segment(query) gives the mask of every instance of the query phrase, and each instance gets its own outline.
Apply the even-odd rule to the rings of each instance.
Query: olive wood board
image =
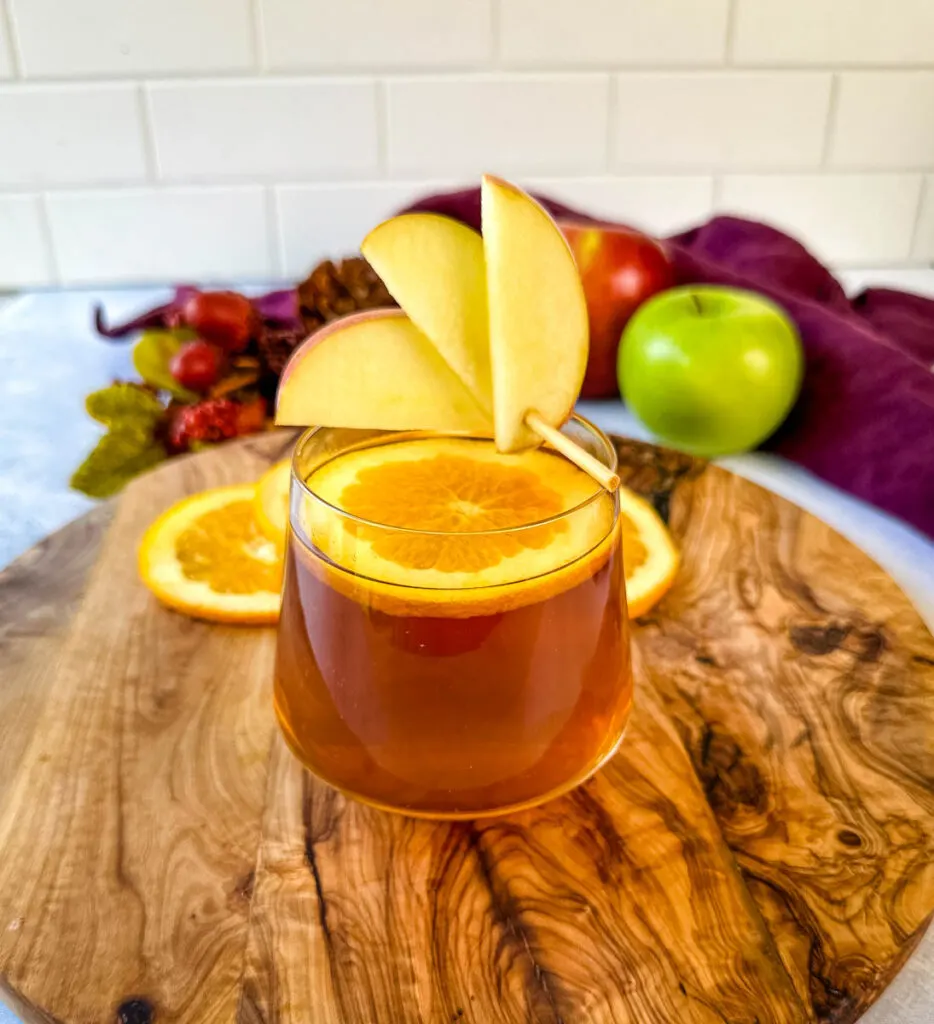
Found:
[[[620,752],[600,774],[564,798],[511,817],[453,823],[416,821],[355,804],[308,775],[284,749],[270,708],[274,630],[210,626],[162,609],[136,579],[135,552],[143,530],[167,505],[199,489],[255,479],[291,442],[272,433],[167,463],[25,555],[0,575],[0,990],[26,1020],[70,1024],[181,1022],[560,1024],[779,1024],[854,1021],[878,997],[918,942],[934,907],[934,639],[885,571],[825,524],[776,495],[717,467],[638,442],[617,440],[623,479],[654,502],[684,553],[679,578],[662,603],[634,625],[637,708]]]

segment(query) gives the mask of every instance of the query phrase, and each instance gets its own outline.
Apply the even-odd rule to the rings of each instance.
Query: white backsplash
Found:
[[[322,257],[351,253],[368,227],[424,191],[471,182],[483,170],[495,170],[585,209],[666,234],[720,211],[758,216],[791,230],[837,266],[920,266],[934,261],[934,0],[489,0],[0,0],[0,288],[100,282],[296,278]]]

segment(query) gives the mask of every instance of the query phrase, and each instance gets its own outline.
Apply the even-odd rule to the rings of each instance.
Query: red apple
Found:
[[[672,268],[663,248],[653,238],[633,229],[612,225],[559,221],[560,226],[575,256],[585,292],[590,328],[590,349],[586,373],[581,392],[581,398],[611,397],[618,394],[617,369],[617,353],[623,329],[634,312],[647,298],[674,285]]]

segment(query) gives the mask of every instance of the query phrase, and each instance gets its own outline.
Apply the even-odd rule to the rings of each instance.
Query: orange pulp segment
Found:
[[[167,606],[195,617],[216,621],[249,624],[273,622],[278,618],[283,560],[279,548],[260,531],[254,513],[255,485],[216,488],[188,497],[169,508],[146,531],[139,552],[139,571],[144,584]]]

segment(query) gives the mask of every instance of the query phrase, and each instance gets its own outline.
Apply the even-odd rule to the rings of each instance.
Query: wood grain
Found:
[[[309,777],[278,743],[270,773],[271,795],[259,862],[241,1019],[247,1021],[447,1021],[463,1017],[481,1022],[637,1021],[641,1023],[734,1021],[795,1022],[804,1012],[779,962],[771,937],[753,910],[675,732],[649,696],[644,696],[620,753],[608,770],[567,797],[511,818],[454,824],[423,822],[387,815],[346,799]]]
[[[136,481],[121,501],[59,656],[48,660],[45,679],[35,685],[45,691],[31,740],[6,788],[0,814],[0,962],[4,984],[23,1001],[65,1021],[112,1020],[120,1008],[158,1007],[160,1019],[230,1020],[236,1005],[249,907],[245,886],[254,869],[272,733],[268,671],[274,640],[272,633],[213,628],[184,619],[156,606],[137,583],[134,554],[142,532],[156,514],[186,493],[203,487],[252,479],[270,462],[242,446],[218,456],[184,462]],[[37,969],[45,979],[40,992],[32,984]]]
[[[678,487],[671,524],[691,568],[658,613],[642,623],[637,636],[649,679],[678,727],[721,828],[780,947],[787,970],[819,1021],[854,1021],[877,996],[921,936],[931,912],[934,869],[934,642],[917,614],[882,570],[826,525],[784,501],[727,474],[710,470]]]
[[[686,560],[672,594],[635,630],[638,707],[619,755],[597,778],[561,800],[512,818],[452,824],[409,821],[350,802],[305,774],[277,738],[269,705],[273,633],[198,625],[157,607],[135,581],[135,546],[145,525],[176,497],[203,487],[253,478],[282,451],[283,439],[266,436],[172,464],[138,481],[122,496],[104,543],[93,557],[110,510],[65,532],[0,577],[0,652],[4,657],[0,725],[0,985],[29,1021],[421,1022],[754,1022],[854,1021],[884,988],[920,936],[934,903],[934,643],[908,602],[881,570],[828,527],[773,495],[718,469],[643,444],[619,443],[624,476],[669,518]]]
[[[13,776],[32,738],[46,691],[43,680],[49,675],[49,667],[57,658],[67,629],[84,593],[88,575],[98,555],[99,547],[113,514],[113,504],[106,503],[46,539],[0,573],[0,664],[2,671],[0,690],[0,726],[4,735],[0,744],[0,805],[4,799],[4,787]]]

